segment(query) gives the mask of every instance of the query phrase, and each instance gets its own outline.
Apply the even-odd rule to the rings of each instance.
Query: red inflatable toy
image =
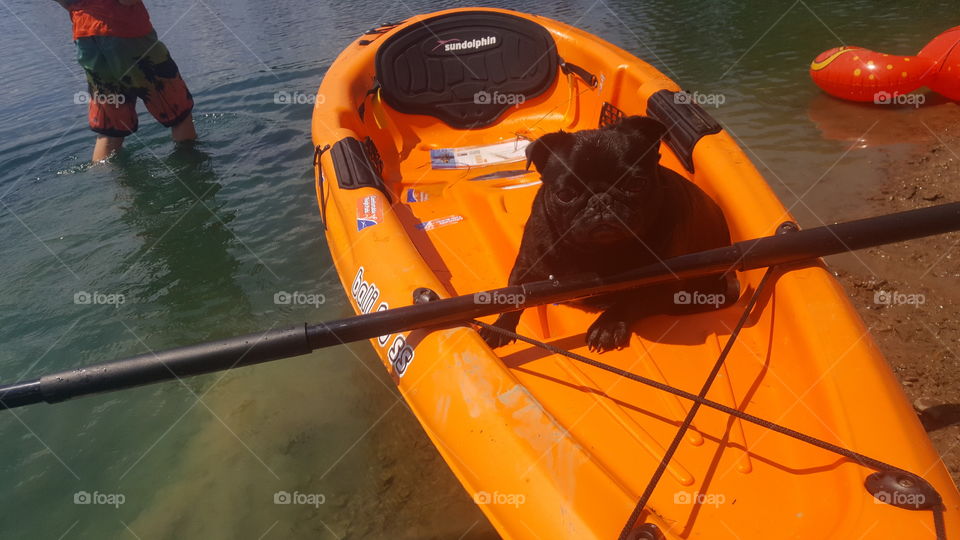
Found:
[[[925,84],[935,91],[953,100],[960,101],[960,26],[948,30],[935,38],[919,52],[917,56],[933,60],[932,75]]]
[[[925,86],[951,99],[960,101],[960,26],[949,29],[936,37],[915,56],[899,56],[881,53],[858,47],[845,47],[833,48],[818,55],[811,64],[810,73],[814,82],[828,94],[844,99],[863,102],[888,103],[896,100],[897,96],[907,94]]]

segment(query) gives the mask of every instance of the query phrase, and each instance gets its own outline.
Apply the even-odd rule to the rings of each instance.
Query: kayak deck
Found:
[[[782,524],[801,521],[816,523],[816,530],[823,531],[835,508],[862,499],[871,504],[859,482],[864,469],[831,453],[816,449],[705,407],[699,413],[652,500],[654,507],[697,497],[703,504],[691,504],[687,522],[672,525],[680,532],[706,513],[736,524],[738,535],[748,531],[756,508],[771,496],[749,488],[750,476],[774,478],[779,496],[816,492],[823,484],[823,470],[834,470],[848,479],[820,498],[822,516],[806,500],[802,517],[788,504],[767,510],[765,520]],[[506,403],[520,393],[532,395],[543,409],[603,470],[608,471],[629,492],[639,495],[690,407],[689,401],[521,342],[496,350],[517,384],[495,398]],[[471,180],[491,173],[521,169],[523,163],[453,170],[430,170],[427,150],[402,165],[402,208],[394,208],[417,250],[445,288],[443,296],[453,296],[505,286],[518,247],[524,221],[540,182],[534,171],[505,179]],[[818,353],[796,349],[803,341],[778,327],[791,327],[786,307],[776,313],[777,294],[764,297],[724,365],[708,398],[741,411],[748,402],[751,410],[778,411],[768,418],[818,438],[849,442],[853,433],[844,430],[843,415],[830,416],[823,412],[843,410],[831,381],[819,387],[817,378],[830,367],[807,363]],[[584,333],[597,315],[559,304],[525,310],[518,333],[695,394],[724,346],[763,271],[755,271],[740,276],[745,292],[738,303],[717,313],[648,318],[636,326],[630,348],[597,356],[587,350]],[[558,465],[549,452],[539,458],[548,469]],[[631,463],[637,474],[623,474],[624,463]],[[807,273],[824,272],[818,267],[794,272]],[[539,437],[541,429],[533,427],[530,435]],[[440,223],[424,231],[423,223]],[[469,384],[462,389],[467,396],[471,392]],[[767,526],[758,525],[757,535]]]

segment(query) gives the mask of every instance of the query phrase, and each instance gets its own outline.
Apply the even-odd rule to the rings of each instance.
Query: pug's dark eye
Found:
[[[574,201],[577,197],[577,193],[575,190],[568,188],[564,188],[555,192],[555,197],[562,203],[570,203]]]

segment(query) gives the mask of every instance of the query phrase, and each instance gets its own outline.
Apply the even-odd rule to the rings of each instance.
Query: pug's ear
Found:
[[[636,116],[631,116],[623,119],[611,128],[624,134],[627,138],[631,154],[643,164],[654,165],[659,162],[661,156],[659,152],[660,141],[667,131],[665,126],[660,122],[650,117]]]
[[[634,115],[624,118],[619,122],[611,127],[612,129],[623,132],[633,134],[638,134],[650,139],[659,140],[666,134],[667,130],[663,124],[654,118]]]
[[[533,163],[538,171],[542,173],[548,160],[555,155],[564,156],[568,154],[573,145],[575,138],[573,134],[560,131],[552,133],[549,133],[542,136],[538,139],[527,146],[525,153],[527,158],[525,168],[529,169],[531,162]]]

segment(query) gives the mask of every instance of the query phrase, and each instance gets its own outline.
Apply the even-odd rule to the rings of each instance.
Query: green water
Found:
[[[141,112],[141,129],[111,163],[90,167],[86,162],[92,148],[83,105],[74,104],[74,94],[84,88],[70,41],[68,16],[52,1],[8,0],[1,4],[0,127],[0,380],[9,383],[48,372],[203,340],[350,314],[323,239],[312,185],[309,105],[274,103],[276,91],[312,95],[336,54],[360,33],[378,23],[460,4],[423,2],[330,3],[167,0],[147,3],[153,19],[197,100],[195,115],[200,144],[175,149],[165,130]],[[431,446],[367,344],[363,342],[284,362],[0,414],[0,503],[5,510],[0,535],[5,538],[486,538],[495,534]],[[533,11],[579,26],[646,58],[690,90],[723,95],[726,103],[710,111],[732,131],[802,223],[814,225],[859,212],[858,200],[881,178],[876,147],[889,151],[912,139],[896,131],[906,111],[879,110],[824,99],[807,79],[806,66],[815,53],[843,42],[903,53],[915,51],[935,34],[958,22],[952,2],[805,2],[583,2],[495,4]],[[325,295],[319,307],[276,305],[273,295],[282,291]],[[830,123],[875,124],[860,146]],[[279,491],[321,496],[324,504],[273,504]],[[74,504],[76,493],[85,492],[124,504]],[[124,300],[120,305],[76,303],[83,293]]]

